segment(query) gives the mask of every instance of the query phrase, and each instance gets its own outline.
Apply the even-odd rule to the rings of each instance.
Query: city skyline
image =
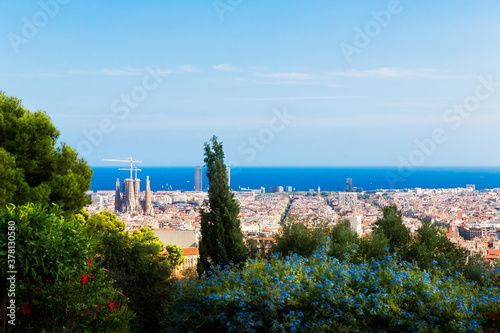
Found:
[[[494,1],[476,3],[465,1],[426,3],[412,1],[308,2],[192,1],[150,2],[146,5],[124,0],[119,5],[91,0],[84,3],[59,0],[42,0],[28,3],[7,2],[3,4],[5,17],[0,28],[0,62],[7,65],[0,70],[0,89],[8,95],[19,97],[28,110],[45,110],[61,133],[60,139],[72,147],[93,166],[109,166],[103,159],[133,156],[144,161],[144,166],[171,166],[202,165],[204,145],[215,133],[223,143],[227,166],[234,168],[241,166],[500,166],[500,157],[495,154],[500,120],[500,63],[497,58],[500,50],[499,21],[500,4]]]

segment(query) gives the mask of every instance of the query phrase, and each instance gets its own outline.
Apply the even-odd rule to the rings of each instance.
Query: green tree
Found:
[[[185,260],[183,249],[179,246],[174,244],[170,244],[166,246],[166,250],[168,253],[168,259],[167,259],[171,266],[175,268],[177,266],[183,263]]]
[[[29,202],[36,202],[45,204],[54,203],[60,205],[65,211],[75,212],[91,202],[84,192],[89,189],[92,175],[92,171],[83,159],[79,158],[75,151],[63,143],[59,146],[55,146],[59,137],[59,132],[52,123],[48,115],[41,111],[31,112],[23,108],[19,99],[12,97],[0,92],[0,209],[8,203],[19,205]]]
[[[379,260],[385,257],[390,251],[388,238],[382,233],[376,234],[372,233],[370,236],[366,237],[360,239],[358,255],[359,259],[364,261]],[[393,247],[391,252],[395,252]]]
[[[147,227],[142,227],[139,229],[134,231],[132,235],[132,241],[137,242],[145,244],[149,244],[157,249],[154,250],[160,252],[166,248],[164,244],[151,228]]]
[[[410,231],[408,229],[402,222],[402,216],[396,205],[392,204],[393,205],[386,206],[382,208],[383,217],[378,219],[375,224],[374,236],[381,235],[385,236],[388,240],[389,250],[398,252],[402,254],[406,253],[411,237]]]
[[[433,224],[429,220],[425,219],[422,222],[422,226],[417,230],[416,234],[413,238],[406,257],[405,260],[410,261],[416,261],[421,269],[430,270],[433,261],[436,261],[440,267],[450,269],[461,269],[465,266],[466,250],[456,246],[441,232],[440,228]]]
[[[305,257],[309,257],[320,247],[325,244],[329,231],[325,224],[321,224],[315,228],[309,228],[301,221],[294,216],[290,216],[285,222],[275,237],[275,242],[272,248],[273,252],[279,252],[283,257],[293,253]]]
[[[488,276],[488,272],[484,258],[481,253],[476,253],[470,256],[469,256],[467,264],[463,268],[463,274],[466,279],[473,281],[481,285],[486,285],[492,282]]]
[[[329,255],[333,256],[342,261],[346,258],[346,252],[350,250],[355,244],[359,244],[359,238],[357,233],[351,228],[350,223],[348,219],[345,219],[339,223],[332,228],[330,232],[330,236],[331,242],[330,244]]]
[[[243,240],[240,223],[238,217],[239,211],[239,207],[228,184],[227,169],[224,163],[224,155],[222,143],[219,143],[214,135],[211,141],[212,145],[205,143],[205,156],[204,161],[207,169],[206,173],[208,180],[208,204],[206,201],[200,209],[201,238],[200,245],[200,257],[198,265],[198,271],[200,274],[209,270],[211,265],[223,265],[231,263],[238,264],[246,261],[247,257],[247,250]]]
[[[85,226],[91,234],[101,233],[109,233],[112,229],[120,232],[125,230],[125,223],[118,219],[115,214],[108,211],[101,211],[100,213],[96,213],[86,219]],[[78,217],[82,216],[85,218],[84,214],[79,212],[77,215]]]

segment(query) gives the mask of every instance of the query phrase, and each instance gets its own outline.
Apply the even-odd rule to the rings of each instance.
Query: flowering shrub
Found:
[[[446,331],[455,332],[479,331],[486,320],[483,314],[500,311],[500,292],[498,287],[481,287],[474,283],[465,281],[458,273],[452,276],[434,264],[428,272],[420,270],[416,265],[400,261],[392,254],[381,260],[356,264],[348,261],[342,262],[325,254],[325,249],[308,259],[296,256],[281,258],[275,256],[268,260],[259,259],[249,262],[241,271],[228,266],[217,269],[213,273],[198,280],[177,284],[173,299],[167,304],[168,316],[165,324],[171,332],[203,332],[207,331],[234,332],[390,332]]]
[[[97,332],[127,332],[132,315],[128,308],[128,299],[122,296],[112,286],[112,282],[105,271],[101,269],[90,274],[90,269],[71,280],[59,280],[55,282],[48,280],[44,283],[37,283],[19,282],[17,296],[18,297],[16,318],[19,318],[15,327],[11,328],[12,332],[56,332],[60,331]]]

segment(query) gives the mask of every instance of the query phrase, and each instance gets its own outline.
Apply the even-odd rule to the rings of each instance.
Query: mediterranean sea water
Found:
[[[474,184],[477,190],[485,189],[500,188],[500,167],[422,167],[411,170],[394,167],[239,167],[230,169],[230,182],[232,190],[238,190],[242,188],[259,189],[263,187],[268,191],[269,187],[278,186],[291,186],[296,191],[307,191],[311,189],[317,190],[319,186],[322,191],[341,191],[345,189],[346,178],[352,178],[352,187],[360,187],[364,190],[415,188],[449,188],[464,187],[468,184]],[[190,191],[194,190],[194,167],[141,167],[142,171],[137,174],[141,181],[141,190],[145,190],[146,176],[150,177],[151,191],[181,190]],[[94,172],[90,189],[94,191],[101,190],[114,190],[117,177],[121,182],[130,176],[128,171],[122,171],[115,167],[92,167]],[[205,190],[208,183],[203,168],[203,189]]]

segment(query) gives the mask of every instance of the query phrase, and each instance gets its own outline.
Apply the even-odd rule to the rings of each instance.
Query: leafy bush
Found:
[[[231,332],[344,332],[360,331],[381,332],[416,332],[420,331],[473,332],[480,330],[486,319],[484,313],[500,311],[500,292],[498,287],[481,287],[474,283],[465,281],[460,275],[449,277],[447,272],[436,265],[428,272],[422,271],[416,265],[402,262],[393,254],[374,262],[356,264],[348,262],[351,256],[356,255],[356,245],[353,250],[346,254],[347,260],[342,262],[323,253],[316,253],[308,259],[297,256],[283,258],[273,257],[268,261],[260,259],[249,262],[241,271],[227,267],[216,269],[212,275],[204,276],[198,281],[179,284],[173,298],[166,306],[170,314],[165,321],[171,332],[203,332],[208,331]]]
[[[112,286],[112,282],[103,270],[90,270],[91,263],[89,257],[91,243],[82,226],[74,217],[64,217],[64,212],[57,206],[50,206],[29,203],[18,207],[11,204],[0,212],[0,258],[2,281],[6,281],[7,270],[16,271],[16,318],[20,318],[15,327],[9,327],[12,331],[23,332],[53,332],[77,329],[83,332],[108,331],[126,331],[128,322],[131,317],[127,308],[127,302]],[[2,283],[2,316],[5,310],[6,296],[4,285]],[[106,311],[106,304],[111,304],[110,312]]]
[[[90,251],[90,240],[85,235],[80,224],[73,217],[65,218],[61,209],[55,205],[50,207],[45,205],[29,203],[18,207],[10,204],[4,209],[0,211],[0,268],[2,275],[6,275],[7,268],[8,236],[9,221],[14,221],[15,229],[15,251],[17,278],[21,280],[28,278],[32,281],[44,281],[48,279],[67,278],[84,267]]]
[[[166,256],[159,255],[164,245],[155,237],[149,237],[154,233],[148,231],[138,232],[131,236],[127,233],[120,233],[114,230],[107,234],[100,235],[99,245],[96,251],[99,254],[96,259],[96,266],[110,270],[112,278],[115,280],[114,287],[122,291],[130,300],[130,308],[137,316],[131,324],[132,331],[141,332],[160,332],[160,321],[164,315],[161,305],[164,299],[169,297],[170,284],[168,280],[171,274],[172,270]]]
[[[75,331],[82,332],[129,332],[129,322],[134,316],[128,308],[128,298],[123,297],[118,291],[114,289],[108,273],[101,269],[92,273],[89,269],[74,276],[74,280],[60,280],[53,282],[48,280],[44,283],[19,283],[16,299],[17,312],[16,316],[17,322],[16,326],[10,328],[12,332],[71,332]]]
[[[294,254],[297,254],[301,256],[307,257],[311,256],[314,252],[324,244],[327,239],[329,230],[325,225],[320,225],[315,228],[309,228],[302,222],[293,216],[287,219],[278,233],[275,237],[275,242],[272,248],[272,252],[278,252],[283,256]]]

